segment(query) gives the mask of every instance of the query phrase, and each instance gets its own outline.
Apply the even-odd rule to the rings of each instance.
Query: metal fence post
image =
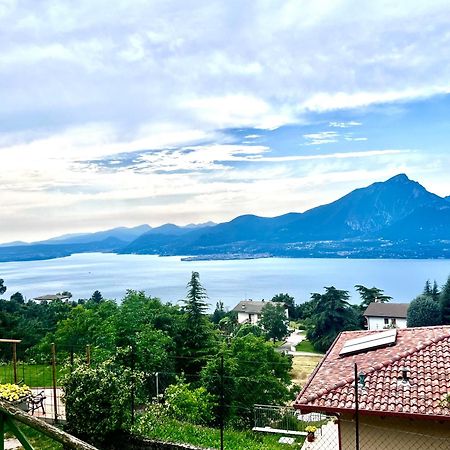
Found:
[[[358,381],[358,374],[357,365],[355,362],[354,367],[354,375],[355,379],[354,384],[355,408],[355,450],[359,450],[360,446],[359,445],[359,402]]]
[[[73,346],[71,346],[70,351],[70,366],[71,372],[73,371],[74,361],[74,350]]]
[[[16,344],[14,341],[12,345],[13,355],[13,368],[14,378],[14,382],[16,385],[18,381],[17,376],[17,349]]]
[[[221,361],[220,368],[221,366],[220,375],[220,387],[221,385],[220,394],[220,449],[223,450],[224,448],[224,416],[225,412],[224,397],[224,357],[222,352],[221,357]]]
[[[89,367],[91,363],[91,347],[88,343],[88,345],[86,345],[86,363]]]
[[[53,392],[53,396],[54,416],[54,420],[56,424],[58,420],[57,403],[57,390],[56,381],[57,383],[56,376],[56,347],[54,343],[51,344],[52,352],[52,372]]]
[[[131,347],[131,422],[133,426],[135,422],[135,352],[133,344]]]

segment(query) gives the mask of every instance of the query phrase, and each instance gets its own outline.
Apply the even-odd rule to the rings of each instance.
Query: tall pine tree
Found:
[[[194,380],[206,362],[207,358],[214,349],[216,334],[211,323],[205,314],[208,308],[207,298],[207,294],[200,282],[200,276],[198,272],[192,272],[191,278],[186,287],[187,293],[183,308],[184,316],[178,338],[178,352],[180,357],[178,361],[178,370],[182,371],[188,376],[192,376]]]

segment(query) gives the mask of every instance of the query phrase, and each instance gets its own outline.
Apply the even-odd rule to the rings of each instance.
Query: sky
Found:
[[[0,0],[0,242],[43,239],[66,233],[95,231],[120,226],[202,223],[208,221],[223,222],[245,213],[270,216],[302,211],[334,200],[352,190],[403,172],[440,196],[450,195],[448,142],[450,131],[450,3],[446,0],[395,2],[391,1],[309,0],[164,0],[88,1]]]

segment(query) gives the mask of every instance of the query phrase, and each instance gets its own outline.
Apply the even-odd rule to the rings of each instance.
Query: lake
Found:
[[[105,298],[121,299],[127,289],[145,290],[148,295],[159,297],[164,301],[176,302],[185,297],[186,287],[192,271],[199,271],[202,284],[206,289],[212,305],[220,299],[231,309],[240,299],[269,299],[278,293],[290,293],[298,302],[309,300],[311,292],[323,292],[323,287],[333,285],[339,289],[349,290],[354,303],[360,300],[354,289],[355,284],[381,288],[397,302],[408,302],[421,292],[427,279],[436,280],[441,286],[450,274],[450,260],[403,260],[317,259],[272,258],[247,260],[209,261],[181,261],[179,257],[160,257],[152,255],[124,255],[93,253],[83,253],[53,260],[0,263],[0,275],[8,289],[2,297],[7,298],[18,290],[27,298],[60,292],[66,290],[72,292],[74,298],[89,298],[96,289],[100,290]]]

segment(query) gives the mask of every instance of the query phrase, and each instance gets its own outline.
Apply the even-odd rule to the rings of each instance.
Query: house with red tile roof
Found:
[[[450,326],[436,326],[382,331],[356,331],[342,332],[335,341],[298,396],[293,406],[303,413],[318,412],[336,415],[338,421],[340,450],[355,450],[356,425],[359,429],[360,449],[435,450],[450,449]],[[358,421],[355,412],[357,395],[358,401]],[[357,370],[355,383],[355,363]]]

